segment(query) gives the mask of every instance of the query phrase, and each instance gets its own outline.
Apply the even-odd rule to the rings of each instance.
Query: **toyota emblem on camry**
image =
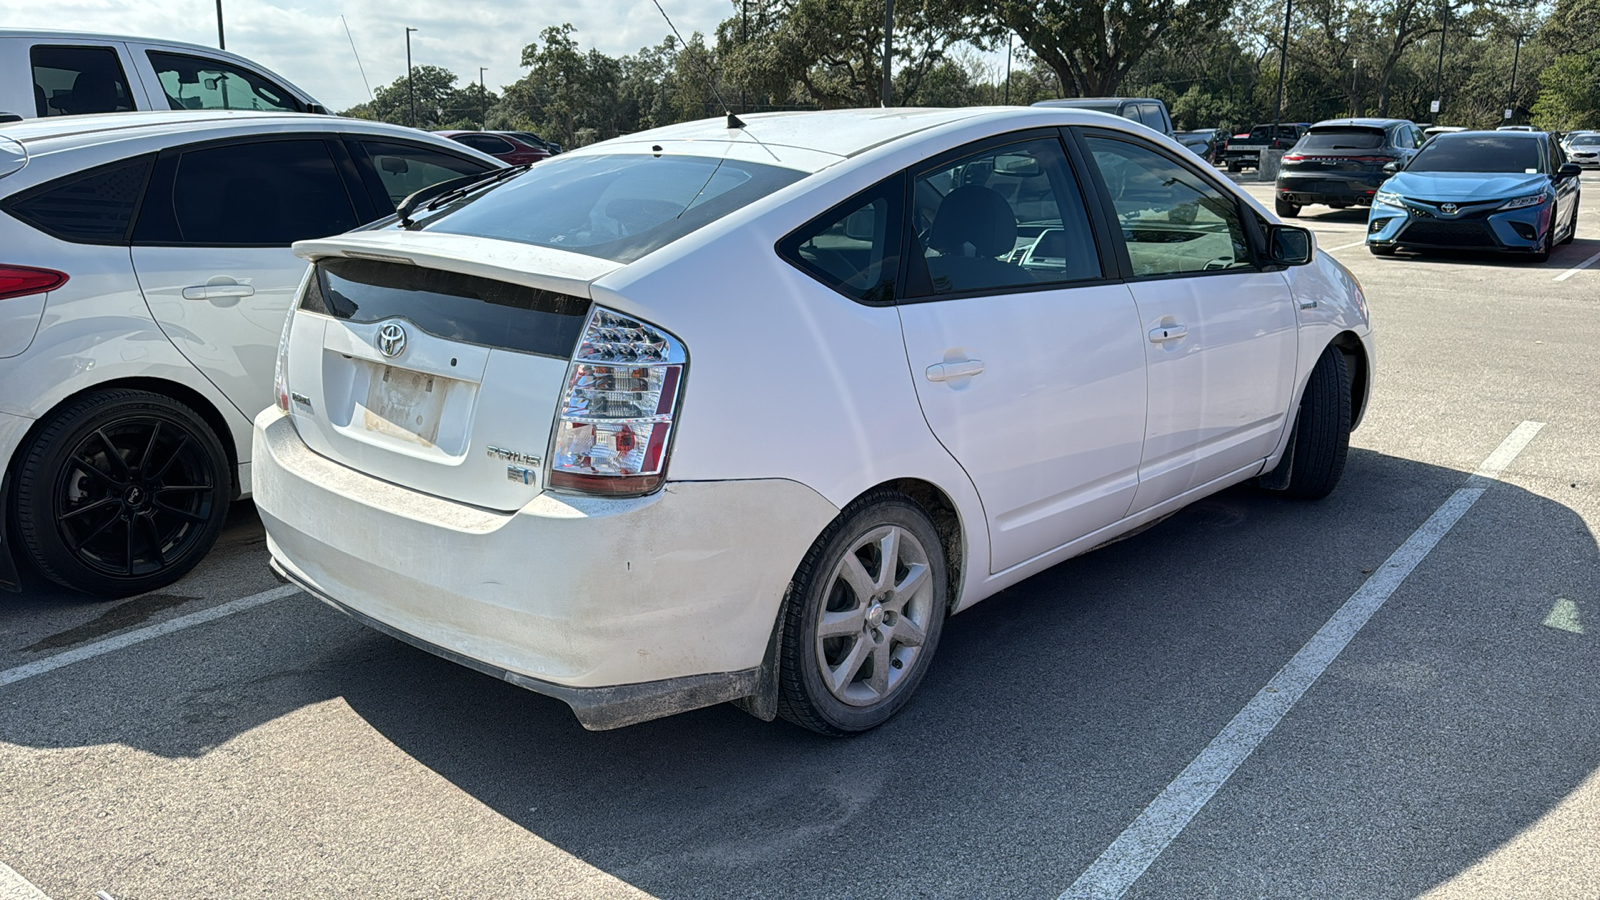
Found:
[[[1446,215],[1455,215],[1458,211],[1459,207],[1453,203],[1442,203],[1439,207],[1440,211]]]
[[[384,325],[379,329],[376,344],[377,348],[385,357],[392,358],[396,357],[404,351],[407,343],[407,335],[405,329],[398,323],[391,322]]]

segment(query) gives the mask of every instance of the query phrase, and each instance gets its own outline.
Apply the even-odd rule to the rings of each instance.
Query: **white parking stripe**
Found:
[[[1353,242],[1330,248],[1326,248],[1325,252],[1332,252],[1364,245],[1366,242],[1364,237],[1362,240]]]
[[[1522,422],[1485,461],[1478,471],[1397,549],[1292,658],[1074,883],[1060,896],[1060,900],[1114,900],[1123,896],[1260,744],[1408,576],[1487,490],[1488,480],[1498,476],[1537,433],[1544,423]]]
[[[1589,267],[1600,260],[1600,253],[1597,253],[1575,266],[1552,279],[1556,282],[1563,282],[1579,272]]]
[[[50,900],[44,893],[4,863],[0,861],[0,900]]]
[[[285,585],[100,641],[0,672],[0,688],[68,665],[99,656],[162,636],[239,613],[300,592],[299,587]],[[1,895],[0,900],[10,900]]]

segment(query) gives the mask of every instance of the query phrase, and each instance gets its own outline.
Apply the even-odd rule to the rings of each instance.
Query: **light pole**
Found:
[[[1436,115],[1442,112],[1442,70],[1449,9],[1447,2],[1441,4],[1441,22],[1438,59],[1436,69],[1436,84],[1435,97],[1430,112]]]
[[[484,83],[484,74],[487,67],[480,67],[480,130],[486,129],[486,91]]]
[[[1008,31],[1008,47],[1003,105],[1010,105],[1009,97],[1011,82],[1011,76],[1012,54],[1014,42],[1014,34]]]
[[[1285,0],[1285,15],[1280,52],[1280,69],[1277,90],[1277,116],[1273,124],[1272,134],[1277,137],[1278,131],[1278,125],[1282,123],[1284,115],[1284,86],[1287,58],[1287,36],[1290,25],[1292,9],[1292,0]]]
[[[419,29],[412,27],[405,27],[407,69],[407,78],[410,112],[410,119],[409,123],[411,127],[416,127],[416,110],[412,68],[411,43],[410,35]]]
[[[223,23],[223,17],[222,0],[216,0],[217,21],[219,44],[219,49],[225,49],[225,45]]]
[[[1506,106],[1504,113],[1504,117],[1508,124],[1512,120],[1515,108],[1515,99],[1516,81],[1520,51],[1520,44],[1526,35],[1518,31],[1516,36],[1513,65],[1510,82],[1510,89]]]
[[[886,0],[883,68],[881,92],[881,106],[886,107],[890,106],[891,92],[892,36],[894,0]]]
[[[1358,73],[1360,58],[1352,58],[1351,117],[1354,118],[1359,115],[1358,104]]]

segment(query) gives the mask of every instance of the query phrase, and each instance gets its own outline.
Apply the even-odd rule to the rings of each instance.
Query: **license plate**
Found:
[[[431,447],[436,441],[450,379],[390,366],[374,366],[371,370],[366,402],[363,408],[363,424],[367,430]]]

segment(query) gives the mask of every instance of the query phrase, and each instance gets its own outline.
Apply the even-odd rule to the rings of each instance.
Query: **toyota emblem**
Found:
[[[1458,211],[1459,207],[1453,203],[1442,203],[1439,207],[1440,211],[1446,215],[1454,216]]]
[[[405,329],[398,323],[392,322],[384,325],[379,329],[376,344],[377,348],[385,357],[392,358],[399,356],[404,350],[407,344],[407,335]]]

